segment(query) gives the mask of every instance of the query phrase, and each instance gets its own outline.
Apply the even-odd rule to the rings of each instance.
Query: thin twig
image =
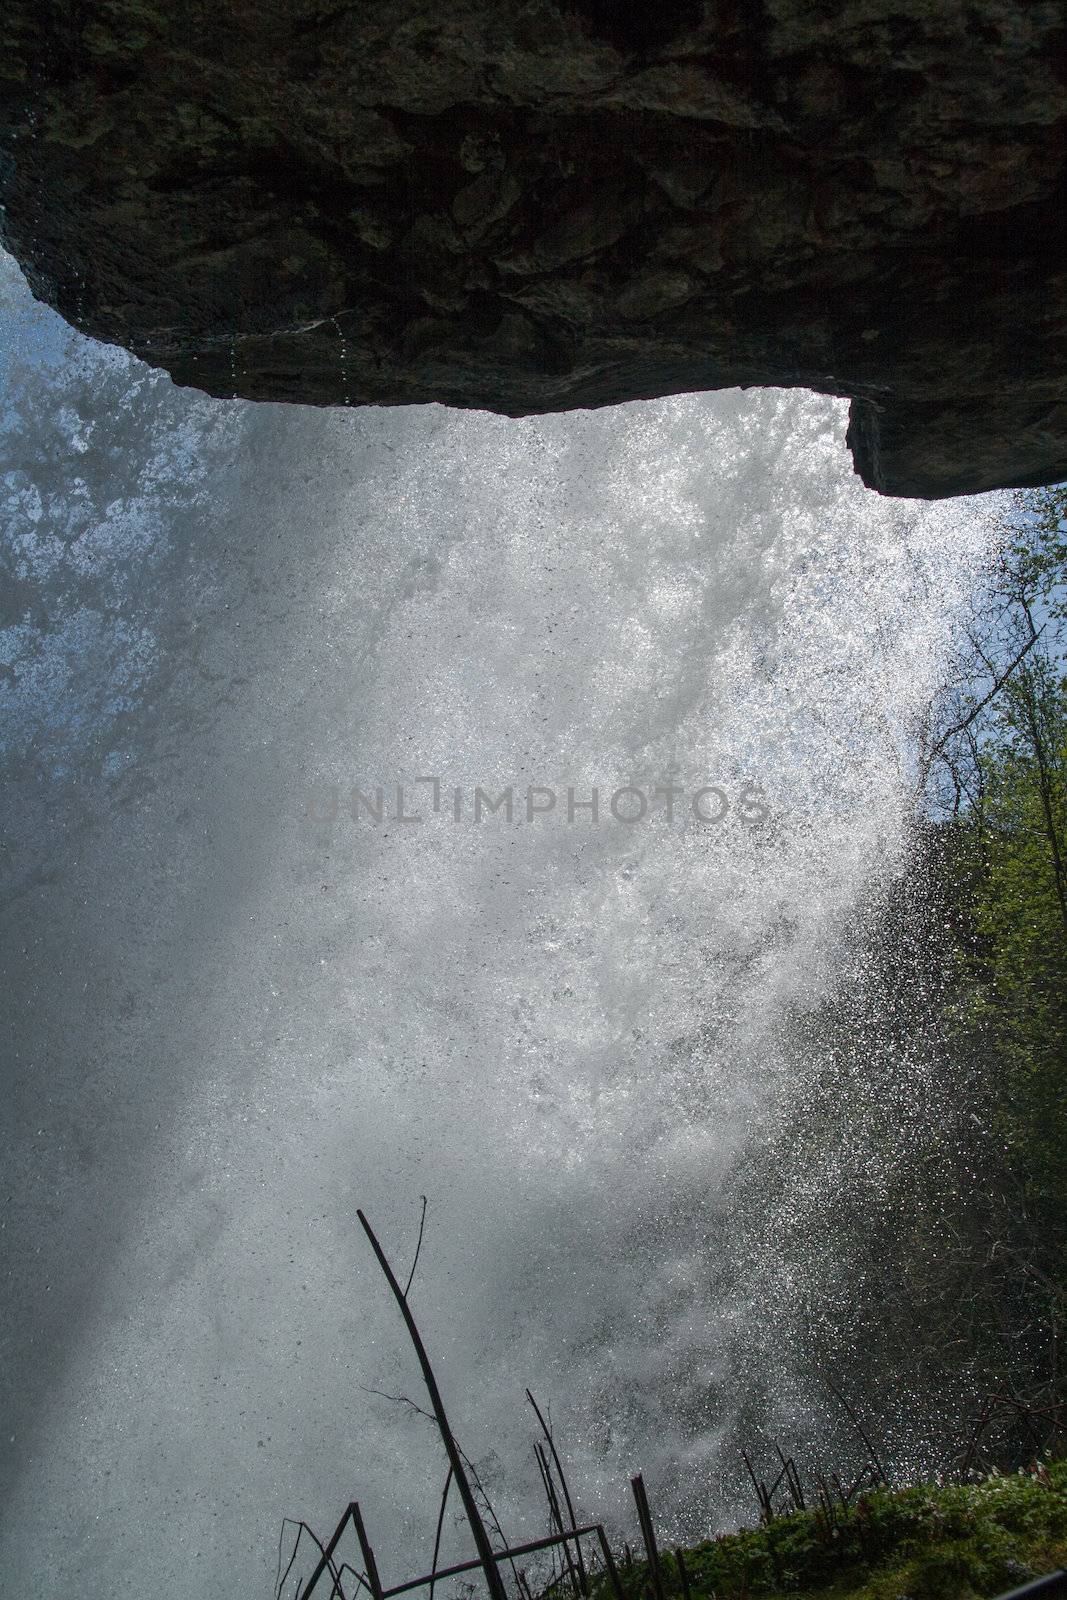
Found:
[[[438,1518],[431,1567],[431,1576],[429,1586],[429,1600],[433,1600],[434,1589],[436,1580],[436,1572],[448,1495],[453,1477],[452,1468],[450,1463],[445,1481]]]
[[[570,1549],[559,1503],[552,1479],[548,1458],[542,1446],[535,1445],[551,1513],[562,1539],[562,1550],[567,1571],[574,1595],[578,1596],[580,1592],[578,1577]]]
[[[664,1592],[656,1539],[642,1474],[638,1473],[631,1480],[631,1486],[638,1512],[639,1520],[647,1554],[649,1571],[655,1600],[664,1600]]]
[[[474,1463],[457,1441],[457,1447],[464,1463],[471,1475],[475,1487],[481,1496],[504,1551],[508,1553],[509,1564],[517,1583],[518,1575],[514,1559],[510,1553],[509,1542]]]
[[[1044,625],[1036,630],[1002,673],[998,674],[993,670],[990,663],[986,663],[994,677],[993,686],[987,694],[973,706],[966,716],[948,729],[922,758],[922,775],[919,782],[921,788],[935,760],[940,756],[951,739],[957,734],[967,730],[1007,683],[1012,674],[1037,642],[1044,630]]]
[[[837,1388],[827,1374],[825,1381],[835,1398],[842,1404],[868,1451],[872,1461],[877,1469],[882,1482],[888,1487],[889,1481],[873,1444],[854,1409],[843,1394]]]
[[[362,1210],[357,1210],[357,1215],[400,1310],[422,1371],[423,1378],[471,1529],[491,1600],[507,1600],[506,1588],[497,1568],[493,1550],[464,1470],[430,1361],[411,1310],[379,1242]]]
[[[529,1388],[526,1388],[526,1396],[540,1423],[548,1443],[560,1482],[572,1529],[578,1525],[565,1474],[554,1441],[553,1434]],[[580,1544],[576,1541],[577,1562],[583,1595],[589,1595],[589,1586]]]
[[[414,1278],[422,1246],[427,1210],[427,1197],[422,1195],[421,1200],[422,1208],[416,1249],[410,1272],[403,1293],[406,1300]]]
[[[765,1483],[757,1479],[751,1462],[746,1451],[741,1451],[742,1457],[755,1491],[763,1519],[768,1522],[773,1519],[773,1508],[769,1492]]]
[[[405,1395],[393,1395],[365,1385],[359,1385],[362,1392],[382,1398],[394,1403],[406,1405],[414,1412],[432,1422],[437,1423],[436,1417]]]
[[[675,1559],[679,1577],[683,1600],[691,1600],[691,1591],[689,1577],[682,1550],[678,1547],[675,1551]]]

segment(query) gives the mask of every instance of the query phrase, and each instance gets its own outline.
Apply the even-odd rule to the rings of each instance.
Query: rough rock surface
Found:
[[[1059,0],[277,0],[7,0],[0,21],[0,169],[5,239],[38,294],[80,327],[213,394],[322,404],[431,401],[522,414],[740,384],[801,385],[854,398],[849,441],[863,479],[887,493],[932,496],[1067,478],[1067,27]]]

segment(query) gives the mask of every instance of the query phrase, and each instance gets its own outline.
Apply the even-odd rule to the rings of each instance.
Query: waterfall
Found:
[[[880,499],[849,472],[843,403],[795,391],[724,392],[518,421],[432,406],[345,412],[208,400],[73,332],[32,300],[10,261],[3,280],[4,755],[8,811],[2,965],[6,995],[7,1518],[2,1561],[12,1586],[34,1594],[260,1596],[270,1591],[280,1518],[299,1514],[324,1531],[358,1495],[388,1582],[427,1566],[445,1461],[431,1426],[390,1394],[424,1401],[399,1319],[355,1221],[362,1205],[398,1266],[411,1259],[422,1194],[430,1207],[413,1302],[459,1434],[511,1535],[537,1537],[543,1525],[524,1387],[550,1405],[581,1510],[621,1525],[631,1472],[640,1469],[670,1535],[699,1538],[729,1515],[737,1366],[762,1307],[718,1294],[733,1221],[723,1185],[742,1152],[758,1151],[769,1106],[789,1091],[788,1018],[834,991],[848,919],[902,862],[913,780],[909,745],[994,538],[998,497],[928,504]]]

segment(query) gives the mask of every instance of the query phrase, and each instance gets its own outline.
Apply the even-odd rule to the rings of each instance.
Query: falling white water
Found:
[[[8,910],[0,955],[5,1001],[6,1520],[1,1565],[12,1591],[51,1596],[266,1596],[281,1517],[301,1514],[324,1532],[358,1495],[389,1582],[426,1569],[445,1462],[430,1426],[373,1390],[424,1400],[399,1320],[355,1221],[362,1205],[400,1268],[411,1259],[422,1194],[431,1202],[414,1302],[459,1433],[514,1538],[544,1531],[524,1387],[550,1402],[582,1512],[625,1522],[628,1473],[641,1467],[664,1527],[696,1537],[729,1513],[722,1442],[745,1321],[713,1292],[725,1234],[722,1179],[780,1085],[784,1020],[832,987],[844,919],[900,859],[909,794],[908,742],[989,545],[992,501],[916,504],[879,499],[850,474],[843,404],[797,392],[720,393],[523,421],[431,408],[334,412],[210,401],[71,333],[34,303],[9,262],[3,287],[3,668]],[[639,824],[614,820],[608,802],[622,786],[679,788],[670,821],[662,794]],[[732,808],[722,824],[700,824],[689,797],[717,784]],[[515,815],[472,813],[476,785],[495,797],[512,785]],[[385,818],[353,817],[349,795],[382,784]],[[759,786],[769,818],[746,821],[737,803],[746,782]],[[553,790],[555,811],[526,821],[527,786]],[[397,783],[419,822],[395,821]]]

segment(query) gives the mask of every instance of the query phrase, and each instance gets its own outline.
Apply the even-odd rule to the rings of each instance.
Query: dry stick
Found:
[[[825,1536],[824,1543],[832,1538],[836,1522],[829,1486],[823,1472],[819,1469],[815,1474],[817,1485],[817,1494],[818,1504],[816,1514],[817,1523],[822,1527]]]
[[[504,1548],[502,1554],[509,1554],[510,1563],[517,1580],[517,1573],[507,1548],[508,1542],[491,1501],[474,1464],[457,1441],[456,1448],[464,1464],[470,1473],[475,1487],[482,1498],[489,1516]],[[435,1416],[404,1395],[393,1395],[365,1386],[360,1386],[368,1393],[408,1407],[420,1417],[436,1422]],[[452,1477],[451,1465],[443,1493],[446,1498]],[[444,1517],[444,1506],[442,1505],[440,1519]],[[439,1519],[438,1541],[440,1537],[440,1523]]]
[[[343,1533],[350,1515],[351,1506],[343,1516],[328,1545],[324,1546],[319,1538],[305,1523],[300,1524],[306,1530],[320,1551],[320,1560],[311,1577],[301,1594],[301,1600],[305,1600],[311,1594],[323,1572],[328,1569],[336,1587],[338,1572],[332,1558],[333,1552]],[[294,1549],[294,1560],[297,1553]]]
[[[774,1447],[782,1465],[782,1471],[776,1483],[781,1481],[781,1476],[785,1477],[788,1489],[794,1504],[794,1509],[802,1511],[806,1509],[802,1487],[796,1467],[795,1462],[791,1456],[787,1460],[776,1441]]]
[[[347,1571],[357,1582],[367,1588],[366,1580],[349,1563],[344,1562],[337,1571],[330,1594],[326,1600],[348,1600],[341,1580]]]
[[[603,1526],[598,1523],[597,1532],[613,1592],[617,1600],[623,1600],[623,1591],[614,1559]]]
[[[552,1511],[551,1501],[545,1481],[543,1465],[535,1445],[535,1453],[549,1511],[549,1527],[554,1539],[550,1547],[551,1575],[546,1592],[550,1591],[554,1593],[557,1583],[561,1581],[562,1571],[557,1569],[557,1557],[559,1545],[559,1541]]]
[[[436,1572],[448,1495],[453,1476],[452,1469],[450,1464],[444,1487],[437,1524],[432,1561],[432,1569],[429,1587],[429,1600],[433,1600],[434,1589],[436,1580]]]
[[[835,1489],[841,1504],[844,1509],[848,1508],[850,1502],[851,1496],[860,1480],[858,1479],[847,1491],[842,1484],[839,1474],[833,1471],[832,1478]]]
[[[517,1557],[554,1547],[561,1542],[561,1536],[556,1532],[547,1537],[512,1547],[509,1553]],[[383,1592],[383,1600],[391,1600],[395,1597],[425,1586],[430,1578],[426,1575],[393,1586]],[[482,1566],[478,1558],[438,1570],[437,1576],[441,1579],[476,1570]],[[591,1535],[596,1532],[596,1525],[591,1524],[578,1530],[580,1536]]]
[[[422,1246],[428,1202],[426,1196],[420,1196],[422,1207],[417,1243],[411,1268],[404,1292],[405,1300],[410,1291],[415,1274]]]
[[[369,1586],[374,1600],[382,1600],[382,1589],[374,1555],[366,1532],[358,1502],[353,1502],[351,1509],[353,1522],[355,1526],[365,1564]]]
[[[367,1587],[362,1577],[349,1563],[345,1562],[336,1570],[332,1580],[332,1584],[327,1600],[349,1600],[343,1585],[342,1580],[346,1572],[351,1574],[357,1581]]]
[[[827,1384],[835,1398],[840,1402],[848,1414],[862,1441],[865,1445],[884,1485],[889,1487],[889,1481],[873,1444],[852,1406],[827,1375],[826,1380]]]
[[[360,1385],[363,1392],[385,1399],[391,1402],[405,1405],[418,1415],[428,1420],[436,1422],[434,1415],[421,1407],[409,1397],[405,1395],[392,1395],[385,1391],[380,1391],[365,1385]]]
[[[961,1481],[966,1482],[969,1477],[973,1467],[981,1437],[991,1417],[991,1397],[987,1397],[983,1402],[979,1413],[975,1420],[960,1469]]]
[[[504,1548],[500,1555],[506,1554],[508,1542],[488,1494],[471,1459],[456,1441],[456,1446],[461,1459],[471,1475],[474,1487],[481,1496],[489,1516]],[[368,1386],[361,1386],[365,1392],[388,1400],[393,1403],[404,1404],[419,1416],[436,1423],[436,1419],[432,1413],[427,1411],[405,1395],[391,1395],[384,1391],[379,1391]],[[451,1478],[451,1468],[446,1484],[446,1494],[448,1482]],[[510,1563],[514,1572],[514,1562]]]
[[[846,1509],[850,1506],[853,1498],[863,1485],[866,1479],[871,1476],[870,1467],[864,1468],[847,1489],[843,1489],[839,1478],[835,1473],[835,1480],[838,1488],[838,1492],[842,1499],[842,1504]]]
[[[300,1600],[308,1600],[323,1572],[329,1568],[335,1589],[338,1572],[332,1561],[333,1553],[343,1534],[350,1517],[354,1522],[358,1509],[356,1503],[352,1501],[340,1520],[328,1544],[325,1547],[311,1529],[304,1522],[299,1525],[307,1532],[321,1552],[320,1560],[307,1584],[301,1592]],[[367,1586],[374,1595],[373,1586],[368,1582]],[[294,1548],[294,1561],[297,1552]]]
[[[467,1454],[457,1443],[459,1453],[472,1478],[474,1487],[480,1495],[503,1548],[500,1555],[507,1555],[514,1578],[518,1581],[518,1572],[501,1524],[475,1465]]]
[[[678,1547],[675,1551],[675,1558],[683,1596],[683,1600],[691,1600],[691,1592],[689,1578],[682,1550]]]
[[[471,1475],[474,1487],[481,1496],[488,1514],[504,1548],[501,1554],[508,1554],[508,1542],[492,1503],[473,1462],[457,1441],[456,1446],[461,1459]],[[436,1421],[432,1413],[427,1411],[405,1395],[393,1395],[366,1386],[362,1386],[366,1392],[396,1403],[404,1404],[419,1416],[431,1421]],[[445,1490],[446,1496],[452,1475],[450,1468]],[[509,1554],[509,1559],[513,1573],[518,1579],[514,1563]]]
[[[1012,1393],[998,1397],[1001,1403],[1013,1409],[1019,1421],[1027,1428],[1038,1450],[1042,1447],[1043,1441],[1033,1422],[1034,1417],[1056,1408],[1040,1407],[1023,1399]]]
[[[793,1499],[793,1487],[789,1471],[789,1462],[784,1456],[779,1446],[775,1441],[774,1448],[781,1463],[781,1468],[769,1491],[769,1497],[773,1498],[780,1484],[785,1481],[788,1494]]]
[[[556,1531],[556,1519],[550,1487],[547,1479],[544,1462],[542,1458],[541,1449],[539,1445],[535,1443],[535,1458],[537,1462],[542,1483],[546,1496],[549,1512],[550,1527]]]
[[[518,1581],[518,1574],[515,1570],[515,1564],[507,1549],[507,1540],[501,1527],[501,1520],[493,1509],[493,1502],[486,1492],[485,1484],[478,1475],[478,1469],[457,1439],[456,1447],[464,1465],[474,1481],[474,1485],[485,1503],[485,1507],[504,1547],[502,1554],[509,1555],[510,1565],[515,1576],[515,1581]],[[371,1389],[363,1383],[361,1388],[369,1395],[378,1395],[379,1400],[391,1400],[396,1405],[407,1405],[419,1416],[423,1416],[430,1422],[436,1421],[433,1411],[423,1411],[421,1405],[416,1405],[409,1395],[388,1395],[384,1389]],[[437,1528],[437,1538],[440,1543],[440,1530],[442,1530],[442,1519],[445,1515],[445,1505],[443,1501]],[[450,1466],[445,1482],[445,1499],[448,1498],[448,1488],[453,1477],[453,1470]],[[434,1586],[430,1585],[430,1600],[434,1594]],[[419,1251],[415,1250],[416,1262],[419,1258]],[[414,1275],[414,1265],[411,1271]],[[436,1554],[433,1560],[437,1560]]]
[[[657,1600],[664,1600],[664,1593],[655,1536],[642,1477],[639,1472],[630,1482],[637,1507],[640,1525],[647,1553],[653,1591]]]
[[[283,1518],[282,1527],[279,1539],[279,1554],[277,1571],[276,1600],[280,1600],[282,1590],[299,1554],[301,1537],[305,1532],[319,1550],[320,1556],[327,1556],[326,1546],[310,1526],[302,1519]],[[292,1525],[298,1530],[292,1552],[284,1573],[281,1573],[281,1561],[282,1557],[281,1542],[284,1537],[285,1527]],[[331,1551],[340,1536],[348,1515],[347,1511],[331,1545]]]
[[[357,1585],[369,1590],[369,1586],[364,1575],[360,1573],[347,1562],[343,1562],[338,1571],[338,1576],[341,1577],[347,1572],[355,1578]]]
[[[539,1443],[535,1447],[552,1518],[562,1538],[562,1546],[565,1562],[573,1593],[576,1597],[580,1592],[578,1577],[571,1553],[558,1499],[552,1479],[547,1456]]]
[[[773,1500],[783,1479],[787,1478],[787,1469],[784,1465],[768,1489],[765,1482],[761,1481],[764,1497],[768,1508],[773,1509]]]
[[[482,1521],[449,1424],[439,1389],[424,1345],[406,1298],[378,1241],[362,1210],[357,1210],[357,1215],[400,1309],[418,1358],[428,1393],[480,1559],[491,1600],[507,1600],[506,1588],[500,1575],[486,1530]]]
[[[285,1517],[282,1521],[279,1537],[278,1558],[276,1570],[276,1581],[275,1600],[281,1600],[282,1589],[298,1556],[302,1534],[306,1531],[319,1548],[321,1554],[324,1547],[310,1528],[302,1519],[296,1520]],[[284,1572],[282,1573],[283,1545],[286,1529],[290,1525],[297,1530],[291,1555]]]
[[[757,1496],[762,1515],[765,1521],[770,1521],[773,1516],[773,1511],[768,1490],[762,1480],[757,1479],[751,1462],[746,1451],[741,1451],[742,1457]]]
[[[559,1456],[554,1443],[553,1434],[528,1387],[526,1393],[529,1402],[534,1410],[548,1443],[560,1482],[572,1529],[578,1526],[567,1482]],[[583,1595],[589,1596],[589,1587],[580,1542],[576,1541],[576,1553],[578,1569]]]
[[[544,1464],[539,1446],[535,1444],[535,1454],[548,1507],[550,1530],[554,1536],[557,1532],[556,1516],[549,1484],[547,1478]],[[554,1541],[551,1550],[552,1578],[550,1586],[554,1586],[558,1579],[556,1564],[556,1546]]]

